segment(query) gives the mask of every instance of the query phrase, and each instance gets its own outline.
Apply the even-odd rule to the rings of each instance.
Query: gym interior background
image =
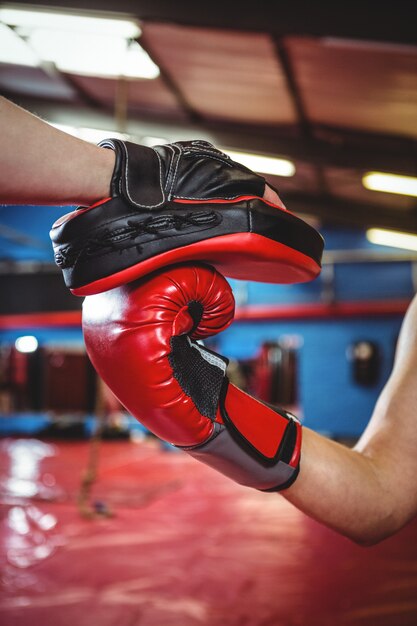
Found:
[[[230,375],[236,383],[262,399],[292,409],[307,426],[350,445],[361,435],[391,370],[402,317],[416,289],[417,244],[397,234],[417,234],[417,45],[412,3],[397,1],[394,6],[363,3],[258,2],[255,8],[229,1],[209,3],[119,0],[53,1],[29,6],[22,3],[0,4],[0,93],[62,129],[92,142],[114,135],[149,145],[197,137],[209,140],[267,177],[289,208],[319,229],[326,241],[322,275],[312,283],[287,286],[231,281],[238,307],[233,325],[207,344],[231,359]],[[154,439],[127,414],[95,374],[84,351],[81,328],[81,299],[68,294],[55,267],[48,233],[51,225],[68,207],[0,206],[0,442],[3,569],[0,614],[4,625],[88,623],[150,625],[376,624],[395,626],[417,624],[417,526],[412,524],[382,545],[364,550],[308,519],[276,496],[248,492]],[[92,16],[114,21],[88,23]]]

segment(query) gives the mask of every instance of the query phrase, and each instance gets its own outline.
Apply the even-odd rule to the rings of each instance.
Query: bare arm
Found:
[[[0,96],[0,124],[2,140],[2,149],[0,153],[0,203],[29,204],[90,204],[109,195],[109,184],[114,165],[114,152],[101,148],[60,131]]]
[[[79,139],[59,130],[0,96],[0,128],[2,139],[2,149],[0,153],[0,202],[7,204],[46,204],[55,205],[76,204],[89,205],[110,195],[109,187],[114,165],[115,153]],[[271,202],[281,203],[274,191],[266,185],[264,198]]]
[[[283,494],[288,500],[312,517],[360,543],[367,544],[375,543],[397,531],[417,514],[417,488],[415,478],[417,474],[417,295],[410,306],[402,325],[393,372],[378,401],[368,426],[353,450],[325,438],[305,428],[300,476],[291,488]]]

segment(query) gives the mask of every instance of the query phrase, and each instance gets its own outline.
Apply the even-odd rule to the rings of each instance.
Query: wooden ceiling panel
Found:
[[[303,103],[309,120],[314,123],[370,132],[399,135],[417,139],[417,47],[377,43],[331,39],[295,38],[288,37],[286,43]]]
[[[273,42],[269,35],[160,24],[144,24],[143,29],[143,40],[145,47],[168,74],[183,95],[186,101],[195,112],[208,119],[229,120],[236,122],[267,125],[296,124],[296,118],[284,75],[276,56]]]
[[[171,92],[164,84],[161,78],[152,80],[140,79],[126,79],[128,109],[129,111],[157,116],[160,115],[172,118],[176,120],[180,120],[184,119],[185,115],[175,97]],[[76,75],[72,74],[70,77],[72,83],[91,99],[97,103],[110,108],[114,107],[117,95],[118,87],[118,81],[113,79]]]

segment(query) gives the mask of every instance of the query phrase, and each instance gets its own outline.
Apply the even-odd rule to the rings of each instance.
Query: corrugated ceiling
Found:
[[[124,81],[62,73],[51,67],[33,68],[0,63],[0,90],[7,96],[41,114],[44,110],[62,120],[71,110],[73,119],[79,117],[81,126],[87,110],[90,127],[96,113],[115,131],[120,123],[120,107],[126,97],[126,108],[122,117],[128,131],[131,123],[137,128],[146,123],[146,134],[157,134],[170,139],[179,135],[210,136],[223,146],[292,158],[297,168],[295,176],[289,179],[275,177],[270,179],[280,190],[287,205],[296,210],[328,220],[361,226],[370,225],[398,224],[398,228],[417,231],[417,203],[415,198],[366,191],[360,180],[365,171],[375,169],[417,175],[417,48],[409,40],[393,42],[364,40],[365,25],[358,23],[358,39],[335,36],[343,27],[336,21],[323,25],[323,33],[312,36],[305,19],[302,23],[304,34],[296,32],[277,33],[278,26],[264,16],[263,27],[254,32],[238,25],[249,20],[236,18],[236,28],[225,18],[226,27],[207,27],[207,14],[198,25],[198,6],[191,15],[193,25],[174,23],[170,10],[157,3],[158,12],[168,11],[163,21],[142,20],[141,43],[161,69],[161,75],[156,80],[130,79]],[[356,27],[350,16],[348,23],[351,32]],[[120,8],[107,1],[106,8]]]

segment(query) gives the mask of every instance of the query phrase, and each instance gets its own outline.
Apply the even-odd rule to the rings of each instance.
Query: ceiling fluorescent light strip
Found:
[[[39,64],[39,59],[30,47],[10,28],[4,24],[0,22],[0,40],[2,45],[0,47],[0,62],[33,67],[37,67]]]
[[[286,159],[272,157],[235,151],[224,149],[224,152],[230,156],[234,160],[259,173],[287,177],[292,177],[295,173],[295,165],[290,161]]]
[[[400,232],[383,229],[373,228],[367,230],[366,234],[367,238],[370,242],[375,244],[417,251],[417,235],[409,233]]]
[[[154,79],[158,77],[160,72],[158,67],[136,40],[142,32],[135,20],[108,17],[103,15],[66,13],[61,11],[52,11],[16,8],[11,6],[0,6],[0,21],[14,28],[16,33],[22,37],[21,44],[37,58],[38,62],[53,63],[59,71],[83,75],[116,78],[120,77]],[[28,61],[21,50],[20,54],[14,53],[13,62],[18,63],[20,58],[23,65],[36,64]]]
[[[122,76],[134,78],[144,78],[149,79],[156,78],[159,74],[159,69],[137,42],[131,42],[120,37],[111,37],[101,34],[71,33],[67,31],[35,29],[28,38],[31,47],[43,61],[54,63],[57,68],[61,71],[83,75],[110,77],[116,78]]]
[[[379,172],[368,172],[362,177],[362,182],[365,188],[370,190],[390,193],[417,197],[417,178],[415,177]]]
[[[105,34],[116,37],[122,37],[128,39],[135,39],[140,36],[141,32],[140,27],[134,19],[129,19],[88,14],[78,14],[74,12],[70,13],[58,10],[54,11],[32,8],[23,8],[12,5],[4,5],[0,7],[0,21],[17,28],[21,27],[32,30],[39,28],[44,29],[61,30],[68,30],[74,32]]]

